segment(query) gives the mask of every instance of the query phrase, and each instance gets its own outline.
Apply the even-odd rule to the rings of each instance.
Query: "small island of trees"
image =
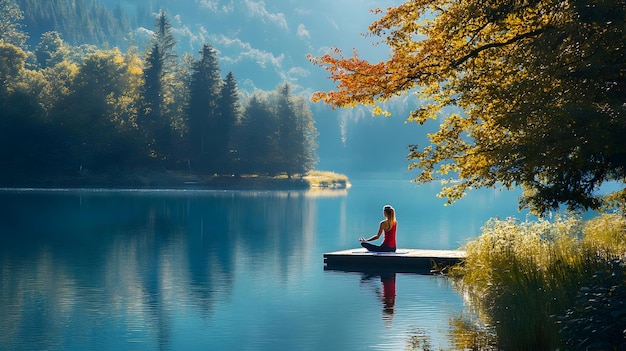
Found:
[[[293,94],[293,87],[287,83],[281,84],[272,92],[256,91],[244,99],[238,90],[235,73],[229,72],[222,78],[215,49],[208,44],[203,45],[197,58],[187,53],[181,56],[174,50],[175,41],[167,15],[161,11],[155,20],[154,33],[144,54],[132,47],[123,53],[119,48],[102,49],[92,45],[70,46],[58,32],[45,32],[32,52],[26,49],[27,34],[21,30],[22,11],[11,1],[1,1],[2,13],[0,40],[0,156],[3,161],[3,171],[0,175],[0,186],[133,186],[203,184],[216,178],[267,177],[280,176],[306,186],[303,177],[317,165],[317,132],[307,99]]]

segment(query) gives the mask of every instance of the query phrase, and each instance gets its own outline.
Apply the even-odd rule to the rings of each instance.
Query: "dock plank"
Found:
[[[375,253],[359,248],[351,249],[327,253],[323,254],[325,269],[356,270],[389,269],[400,271],[424,273],[429,273],[435,271],[440,271],[448,267],[461,263],[466,256],[466,252],[459,250],[438,250],[418,249],[398,248],[395,253]]]

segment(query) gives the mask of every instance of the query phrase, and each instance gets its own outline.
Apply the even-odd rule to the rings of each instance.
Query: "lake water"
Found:
[[[361,180],[346,191],[220,191],[0,190],[0,350],[406,350],[415,342],[429,342],[434,349],[451,349],[449,319],[468,313],[462,297],[445,278],[401,273],[373,277],[364,272],[324,271],[322,253],[358,247],[358,237],[375,234],[385,203],[397,208],[399,247],[454,249],[476,235],[489,217],[518,216],[515,193],[487,190],[473,193],[453,206],[443,207],[443,200],[433,197],[437,189],[404,181]]]

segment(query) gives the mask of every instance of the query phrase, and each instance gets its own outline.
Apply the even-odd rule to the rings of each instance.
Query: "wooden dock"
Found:
[[[332,270],[350,270],[357,271],[380,270],[393,270],[399,272],[431,273],[440,272],[444,272],[449,267],[461,263],[466,256],[465,251],[455,250],[399,249],[394,253],[373,253],[361,248],[352,249],[327,253],[323,255],[324,259],[325,269]]]

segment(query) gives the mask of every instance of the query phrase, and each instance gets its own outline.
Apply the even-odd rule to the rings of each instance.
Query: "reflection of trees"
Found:
[[[312,262],[316,217],[315,199],[298,192],[78,192],[56,192],[0,193],[0,220],[0,316],[0,349],[14,348],[22,342],[39,349],[63,348],[63,335],[71,334],[82,340],[96,339],[112,343],[120,349],[130,340],[145,341],[157,348],[170,346],[173,312],[183,306],[190,306],[207,319],[211,316],[217,303],[226,299],[231,293],[236,274],[242,265],[253,273],[261,269],[272,274],[266,278],[272,284],[296,275]]]
[[[477,324],[472,317],[462,316],[450,318],[450,338],[452,346],[452,350],[485,351],[497,350],[494,343],[494,335],[490,333],[483,327]],[[416,351],[431,351],[436,350],[432,342],[432,338],[425,329],[420,328],[416,328],[409,334],[407,342],[407,350]]]
[[[411,333],[409,335],[407,342],[407,350],[412,351],[431,351],[435,350],[432,344],[432,339],[424,329],[418,328]]]
[[[450,319],[451,335],[452,342],[457,349],[483,351],[496,350],[495,343],[495,336],[487,327],[478,324],[476,318],[460,316],[455,318]]]

